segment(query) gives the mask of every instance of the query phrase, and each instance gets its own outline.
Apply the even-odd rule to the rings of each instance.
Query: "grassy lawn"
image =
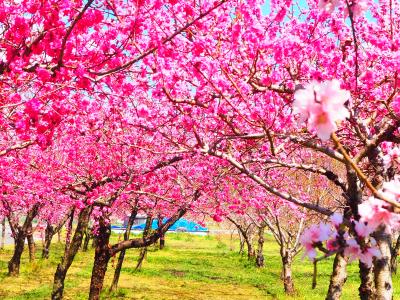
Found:
[[[332,260],[323,261],[318,266],[318,284],[315,290],[311,290],[312,272],[312,265],[308,260],[298,257],[294,265],[294,281],[299,294],[295,297],[286,297],[283,292],[283,287],[280,277],[280,259],[277,245],[268,238],[265,247],[266,268],[258,269],[244,257],[237,254],[238,242],[223,236],[195,236],[183,234],[167,234],[166,248],[162,250],[151,248],[140,272],[134,272],[138,250],[131,250],[127,252],[119,284],[119,290],[111,294],[107,291],[103,292],[103,299],[240,299],[324,299],[328,284]],[[11,245],[0,253],[0,299],[48,299],[51,291],[53,275],[63,252],[63,245],[54,242],[51,249],[49,261],[40,259],[40,248],[37,249],[37,260],[29,264],[27,249],[24,253],[21,268],[21,275],[17,278],[7,277],[7,262],[13,253]],[[79,252],[67,275],[65,291],[65,299],[87,299],[93,258],[93,249],[86,253]],[[348,269],[349,276],[342,299],[356,299],[358,294],[358,283],[357,267],[354,262]],[[104,288],[109,288],[116,260],[110,262]],[[400,287],[400,276],[395,276],[394,287]],[[400,291],[396,289],[395,299],[400,299]],[[113,235],[114,241],[118,237]]]

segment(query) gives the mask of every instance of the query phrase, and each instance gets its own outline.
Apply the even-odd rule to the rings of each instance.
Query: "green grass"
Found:
[[[294,297],[285,297],[280,276],[280,259],[277,245],[268,237],[265,246],[265,268],[259,269],[237,253],[237,241],[230,241],[228,236],[193,236],[186,234],[169,234],[166,239],[167,247],[163,250],[159,250],[154,247],[149,248],[148,255],[141,271],[134,271],[139,250],[128,250],[119,282],[119,290],[110,294],[107,290],[112,279],[116,258],[110,262],[104,288],[102,299],[230,299],[324,299],[332,266],[332,260],[323,261],[318,266],[318,284],[315,290],[311,290],[312,272],[312,264],[307,260],[296,259],[293,268],[294,279],[298,294]],[[7,262],[13,253],[11,246],[0,252],[0,299],[49,299],[54,272],[63,252],[63,244],[53,243],[48,261],[39,258],[41,249],[37,248],[37,260],[30,264],[26,250],[23,256],[20,277],[7,277]],[[65,299],[87,299],[93,259],[93,249],[86,253],[79,252],[67,275],[65,291]],[[353,263],[348,268],[349,276],[342,299],[357,299],[359,283],[357,265]],[[400,286],[400,276],[394,276],[394,287]],[[400,292],[396,290],[395,299],[400,299]],[[118,236],[112,236],[115,241]]]

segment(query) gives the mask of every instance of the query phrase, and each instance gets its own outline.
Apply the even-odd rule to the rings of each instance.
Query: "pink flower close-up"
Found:
[[[350,93],[347,91],[340,88],[340,83],[337,79],[320,83],[314,81],[308,84],[302,89],[297,90],[294,95],[293,110],[295,114],[299,114],[301,121],[307,121],[309,131],[310,130],[316,130],[317,134],[320,139],[325,141],[329,139],[331,134],[337,130],[337,126],[336,122],[344,120],[349,116],[349,112],[345,106],[345,102],[350,99]]]

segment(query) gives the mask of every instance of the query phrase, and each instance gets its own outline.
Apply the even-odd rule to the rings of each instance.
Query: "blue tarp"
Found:
[[[188,219],[180,218],[173,226],[172,225],[168,231],[172,231],[191,232],[208,232],[208,228],[200,226],[200,225],[192,221],[186,220]],[[144,230],[145,226],[145,222],[144,224],[136,225],[137,226],[132,226],[132,230]],[[158,224],[157,220],[153,220],[152,225],[152,229],[158,229]],[[163,222],[164,223],[169,219],[165,218],[164,217]],[[117,226],[112,226],[112,228],[117,228]],[[119,227],[122,228],[124,227]]]

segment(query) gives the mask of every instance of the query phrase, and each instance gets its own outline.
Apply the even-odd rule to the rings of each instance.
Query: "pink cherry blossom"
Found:
[[[359,253],[359,257],[360,261],[367,265],[369,267],[371,267],[372,266],[373,258],[379,258],[382,256],[380,251],[379,250],[376,246],[371,246],[373,247],[368,247],[368,248],[364,250]]]
[[[375,229],[376,228],[372,226],[367,223],[358,221],[355,221],[355,229],[357,233],[360,237],[368,237]]]
[[[319,0],[318,5],[319,9],[323,10],[329,13],[332,13],[337,6],[338,6],[339,2],[339,0]]]
[[[330,219],[332,223],[333,223],[336,228],[340,226],[343,222],[343,215],[339,213],[335,212],[334,214],[330,216]]]
[[[359,245],[355,239],[352,238],[346,241],[346,247],[344,251],[344,253],[348,258],[349,256],[349,261],[352,261],[359,258],[361,253],[361,250]]]
[[[349,116],[349,113],[344,104],[349,100],[350,96],[349,92],[340,88],[340,82],[337,80],[333,80],[320,83],[314,81],[306,85],[304,89],[300,89],[295,92],[293,105],[294,113],[299,113],[302,121],[307,119],[308,127],[311,131],[313,129],[317,131],[317,136],[323,140],[328,140],[330,136],[337,128],[336,122],[343,120]]]
[[[394,179],[388,182],[384,182],[382,186],[382,190],[384,194],[384,195],[393,200],[398,201],[400,200],[400,177],[396,176]]]
[[[354,16],[356,17],[361,16],[368,10],[369,6],[368,1],[366,0],[353,0],[353,4],[351,8]]]
[[[147,106],[143,105],[139,105],[137,108],[137,113],[140,118],[148,118],[149,116],[149,110]]]
[[[400,164],[400,151],[399,147],[392,147],[384,157],[383,155],[383,162],[385,166],[386,169],[397,166]]]
[[[316,257],[317,253],[315,249],[314,250],[315,245],[315,243],[322,242],[323,242],[329,239],[332,233],[332,230],[329,224],[321,223],[318,225],[313,225],[306,230],[304,232],[302,235],[300,240],[303,245],[305,248],[306,253],[310,259],[312,259]]]
[[[389,206],[387,203],[382,200],[378,199],[374,197],[370,197],[358,206],[359,213],[361,217],[360,220],[362,222],[366,222],[370,228],[369,230],[374,230],[381,225],[386,225],[386,227],[389,231],[392,227],[398,227],[400,224],[400,216],[388,210]],[[388,192],[384,195],[389,194]],[[363,231],[360,227],[361,232]]]

